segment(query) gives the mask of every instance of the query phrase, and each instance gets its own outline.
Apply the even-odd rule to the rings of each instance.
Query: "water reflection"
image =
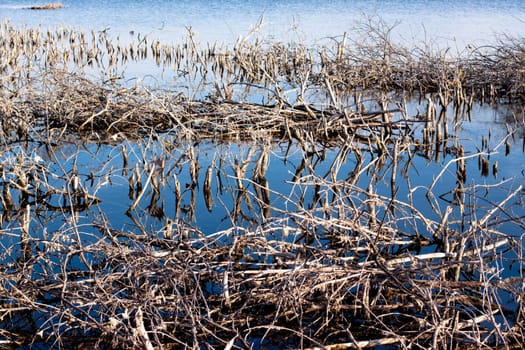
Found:
[[[352,208],[355,216],[363,217],[372,228],[388,218],[397,219],[399,207],[388,203],[403,203],[416,209],[429,220],[439,220],[447,206],[456,208],[449,218],[454,222],[464,220],[463,216],[480,204],[470,202],[483,189],[489,202],[496,202],[507,193],[507,186],[522,182],[523,174],[515,171],[522,157],[522,136],[520,131],[509,128],[504,137],[496,141],[492,134],[487,138],[463,140],[462,129],[455,126],[444,134],[427,123],[413,124],[409,134],[403,133],[389,139],[388,143],[366,143],[355,137],[330,145],[311,143],[301,138],[286,142],[224,143],[209,140],[198,142],[183,141],[171,134],[111,144],[66,142],[60,146],[40,142],[12,147],[4,152],[2,158],[2,220],[5,228],[12,219],[23,220],[29,208],[36,231],[58,229],[64,220],[78,220],[79,224],[96,221],[100,212],[104,213],[111,227],[140,233],[160,231],[169,222],[183,222],[208,234],[233,226],[256,227],[272,219],[289,216],[291,212],[313,212],[326,219],[340,219],[347,214],[333,211],[336,207]],[[452,121],[442,111],[435,125],[443,125],[444,131]],[[470,124],[462,127],[469,132],[477,126]]]
[[[316,284],[301,291],[312,305],[323,305],[326,285],[343,302],[344,327],[353,327],[354,334],[364,323],[377,327],[373,315],[391,318],[391,309],[416,315],[418,309],[424,320],[433,309],[416,306],[430,298],[445,298],[468,321],[475,315],[485,315],[480,302],[486,294],[487,285],[498,265],[497,299],[509,291],[504,300],[512,315],[522,308],[518,284],[511,283],[521,274],[522,247],[519,235],[523,230],[523,173],[515,171],[523,162],[521,125],[510,125],[499,139],[494,131],[483,137],[465,140],[465,132],[471,132],[476,123],[446,115],[420,123],[416,117],[402,118],[411,121],[397,130],[394,114],[389,123],[367,128],[364,135],[336,132],[334,139],[312,142],[315,129],[305,129],[290,139],[255,138],[251,141],[184,140],[175,132],[106,143],[73,140],[53,145],[41,134],[18,144],[9,143],[10,138],[4,133],[2,156],[0,261],[6,276],[2,281],[7,291],[3,299],[16,305],[35,295],[28,308],[11,308],[5,326],[26,337],[37,329],[52,335],[64,316],[73,312],[76,318],[102,333],[120,326],[125,339],[138,321],[147,320],[149,327],[183,316],[186,321],[167,326],[172,334],[181,334],[191,318],[188,307],[204,295],[207,307],[221,312],[199,312],[217,323],[224,312],[237,319],[239,312],[271,318],[275,307],[265,293],[273,288],[280,294],[312,279]],[[324,307],[311,307],[306,324],[315,326]],[[155,309],[137,307],[137,300],[154,300]],[[438,137],[437,125],[442,125],[451,123],[446,137]],[[407,286],[428,287],[428,292],[417,294]],[[245,298],[258,298],[254,307],[244,307]],[[277,302],[295,300],[291,292]],[[511,328],[515,319],[503,315]],[[295,336],[289,336],[290,344],[299,342]],[[378,294],[385,304],[374,301]],[[217,332],[229,332],[223,325]],[[253,333],[258,340],[265,334]],[[427,108],[425,104],[409,108]],[[400,323],[396,316],[389,321]]]
[[[62,29],[54,31],[19,30],[5,24],[3,46],[10,58],[4,65],[5,115],[0,132],[1,283],[4,312],[0,328],[13,332],[6,337],[33,344],[78,335],[110,338],[109,343],[143,344],[147,349],[166,341],[197,345],[203,338],[211,347],[232,347],[234,341],[249,336],[265,340],[271,327],[302,330],[286,338],[293,345],[305,334],[336,343],[382,337],[396,328],[394,343],[417,334],[414,344],[431,346],[442,336],[442,348],[472,332],[478,344],[485,342],[479,329],[500,330],[499,318],[506,326],[494,342],[518,335],[523,306],[521,271],[523,267],[523,167],[523,110],[507,111],[515,117],[488,119],[500,97],[521,103],[521,79],[506,62],[522,52],[517,42],[503,43],[502,65],[474,49],[471,70],[462,70],[444,54],[422,60],[420,72],[413,70],[421,52],[391,47],[388,26],[365,27],[369,46],[345,45],[346,35],[332,47],[311,51],[302,45],[282,45],[240,40],[228,53],[220,47],[198,49],[192,31],[181,45],[163,45],[132,34],[139,42],[129,46],[98,31],[89,43],[82,31]],[[152,91],[145,85],[121,83],[118,72],[122,64],[147,58],[164,67],[173,65],[181,80],[172,90]],[[86,77],[92,69],[102,69],[102,86]],[[486,81],[479,87],[479,67],[488,67]],[[512,312],[501,312],[502,296]],[[341,328],[345,335],[331,338]]]

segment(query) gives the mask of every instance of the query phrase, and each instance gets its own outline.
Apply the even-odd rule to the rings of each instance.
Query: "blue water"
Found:
[[[329,1],[307,0],[279,1],[121,1],[62,1],[65,7],[59,10],[33,11],[24,8],[39,2],[9,0],[0,2],[0,18],[19,26],[74,27],[88,31],[105,29],[124,40],[134,38],[139,32],[153,38],[160,38],[165,42],[177,42],[185,38],[190,27],[201,41],[218,41],[230,43],[245,35],[263,18],[263,26],[258,35],[266,40],[285,40],[304,41],[311,44],[329,42],[328,37],[339,37],[346,32],[354,39],[361,37],[368,22],[376,23],[380,18],[393,27],[392,37],[409,45],[446,45],[461,52],[461,46],[468,43],[493,43],[497,32],[519,37],[525,33],[525,4],[521,1],[431,1],[349,1],[341,0]],[[473,122],[462,122],[455,132],[471,153],[480,147],[480,136],[488,138],[489,128],[494,144],[506,137],[505,116],[513,113],[503,109],[498,111],[487,106],[476,106]],[[119,226],[126,225],[129,221],[122,215],[131,203],[126,197],[127,177],[117,178],[111,180],[111,186],[102,178],[94,189],[103,200],[101,204],[103,212],[112,214]],[[478,173],[474,179],[483,183],[493,183],[516,176],[518,184],[523,182],[523,153],[514,151],[509,156],[492,155],[493,160],[497,157],[500,167],[498,178],[480,178]],[[227,227],[231,222],[228,218],[228,211],[232,205],[232,199],[221,196],[222,208],[212,214],[199,209],[199,217],[194,220],[206,233]],[[450,159],[442,158],[432,163],[419,158],[414,167],[411,186],[424,188]],[[278,168],[268,175],[273,191],[291,191],[284,183],[290,180],[297,164],[289,163],[284,166],[275,159],[272,163]],[[87,174],[98,161],[101,167],[107,167],[107,157],[119,158],[119,149],[108,148],[102,154],[86,150],[79,152],[79,159],[84,159],[86,164],[82,171]],[[214,158],[220,157],[221,150],[209,145],[198,151],[213,154],[201,157],[201,184],[203,173]],[[137,75],[152,75],[153,66],[146,64],[127,70],[127,79]],[[454,187],[454,179],[443,186],[442,193]],[[470,160],[469,176],[475,174],[475,160]],[[173,212],[173,203],[167,200],[164,205],[167,212]],[[520,149],[521,135],[517,136],[513,150]],[[168,83],[174,74],[168,70],[164,76]],[[445,176],[454,175],[454,167],[450,167]],[[197,204],[204,208],[201,193]],[[412,106],[411,116],[415,115],[417,106]],[[281,151],[275,151],[276,158],[282,157]],[[168,184],[169,191],[173,192],[173,184]],[[111,165],[115,170],[118,174],[118,165]],[[187,169],[179,171],[187,175]],[[329,158],[324,166],[330,164]]]
[[[80,211],[79,225],[100,222],[100,215],[104,215],[112,227],[133,232],[156,232],[162,230],[168,221],[188,223],[208,235],[237,225],[253,228],[266,223],[264,204],[257,194],[260,189],[255,178],[256,168],[264,147],[260,144],[244,143],[225,143],[206,141],[199,143],[181,142],[176,134],[168,134],[158,143],[147,139],[138,143],[131,141],[116,145],[101,145],[78,142],[65,143],[51,156],[43,145],[32,152],[45,161],[55,175],[51,183],[56,189],[68,186],[71,169],[76,167],[83,188],[102,201],[89,210]],[[466,210],[466,214],[483,216],[487,209],[500,202],[519,186],[525,186],[525,166],[522,134],[518,131],[513,138],[509,138],[510,154],[505,154],[505,145],[500,145],[507,135],[503,120],[511,112],[503,107],[497,111],[488,106],[476,105],[472,113],[477,118],[470,122],[464,121],[455,130],[450,130],[464,147],[466,157],[479,149],[490,153],[491,166],[498,161],[499,169],[496,175],[490,172],[488,176],[481,176],[477,157],[466,160],[467,172],[465,187],[472,187],[467,193],[468,203],[479,208],[474,211]],[[276,142],[271,145],[268,170],[265,177],[268,183],[272,219],[286,219],[290,213],[302,211],[320,205],[313,202],[316,192],[312,183],[318,179],[329,181],[319,188],[320,195],[331,197],[330,180],[346,187],[358,161],[352,152],[332,179],[329,170],[340,149],[336,147],[325,150],[319,147],[320,152],[327,151],[323,159],[313,155],[308,156],[296,145]],[[400,154],[396,185],[398,189],[396,200],[409,204],[411,194],[417,209],[427,218],[438,222],[447,205],[455,208],[450,219],[457,222],[463,218],[452,192],[456,186],[456,174],[455,155],[441,153],[437,158],[433,151],[430,159],[426,158],[424,152],[414,149]],[[392,165],[390,158],[383,166],[364,146],[363,167],[370,163],[370,172],[363,172],[356,182],[356,187],[366,190],[370,182],[376,194],[389,198],[392,193],[391,183]],[[148,165],[162,162],[160,174],[156,178],[160,181],[157,205],[162,208],[162,216],[151,215],[150,208],[155,192],[151,184],[147,184]],[[129,180],[136,166],[140,171],[145,194],[132,212],[126,213],[137,196],[129,197]],[[45,214],[44,206],[39,212],[42,217],[43,227],[35,222],[34,230],[59,230],[65,221],[60,212]],[[214,170],[211,180],[212,205],[207,207],[203,192],[206,173],[209,166]],[[247,190],[238,203],[239,192],[235,165],[248,163],[246,172],[241,180]],[[518,217],[525,215],[525,211],[519,203],[525,192],[520,192],[505,211]],[[197,181],[193,183],[188,155],[192,151],[197,165]],[[69,200],[62,195],[56,195],[46,201],[58,208]],[[175,201],[176,182],[180,183],[181,195],[178,209]],[[437,182],[431,191],[433,209],[426,194],[435,178]],[[2,160],[15,159],[18,152],[14,147],[12,157],[5,153]],[[481,142],[482,137],[488,140],[489,147],[484,149]],[[306,159],[308,166],[299,172],[300,164]],[[123,161],[123,147],[127,155],[128,165]],[[511,229],[506,234],[517,235],[521,233]],[[373,181],[369,175],[377,172],[377,179]],[[455,142],[451,139],[446,144],[450,148]],[[355,196],[356,205],[364,205]],[[235,214],[236,203],[241,213]],[[174,145],[169,151],[165,145]],[[444,167],[443,175],[437,177]],[[421,130],[415,129],[417,136]]]
[[[14,23],[32,26],[41,25],[45,27],[65,26],[99,30],[110,28],[111,32],[124,38],[132,31],[139,32],[167,41],[177,41],[184,37],[191,26],[200,41],[218,41],[230,43],[245,35],[264,17],[264,25],[260,33],[263,38],[274,40],[299,40],[307,42],[323,42],[328,37],[341,36],[345,32],[354,33],[364,22],[381,18],[389,25],[395,26],[392,36],[398,40],[408,43],[427,43],[450,46],[460,50],[467,43],[480,44],[492,40],[495,34],[502,33],[518,36],[525,34],[525,2],[518,0],[507,1],[497,0],[488,2],[479,0],[463,1],[396,1],[336,0],[331,1],[309,0],[275,1],[264,0],[230,1],[168,1],[126,1],[120,0],[110,1],[96,0],[90,1],[68,0],[60,1],[65,5],[64,9],[52,11],[24,11],[23,6],[46,3],[42,1],[8,0],[0,2],[0,19],[8,19]]]

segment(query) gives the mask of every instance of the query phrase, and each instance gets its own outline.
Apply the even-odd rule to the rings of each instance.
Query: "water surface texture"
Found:
[[[124,36],[131,31],[138,31],[163,40],[180,40],[191,26],[201,41],[221,41],[230,43],[245,35],[264,17],[262,32],[268,38],[279,40],[296,40],[312,42],[354,31],[358,23],[366,22],[370,18],[381,18],[390,25],[396,25],[395,37],[406,42],[431,42],[460,48],[469,43],[480,44],[498,34],[522,35],[525,31],[525,3],[519,0],[490,2],[478,0],[466,1],[356,1],[340,0],[330,1],[308,0],[278,1],[186,1],[104,1],[100,0],[88,1],[64,0],[65,9],[53,11],[36,11],[24,10],[26,6],[35,5],[34,1],[16,1],[8,0],[0,3],[0,18],[8,19],[17,24],[52,26],[60,25],[102,30],[108,28],[114,33]]]
[[[108,30],[117,41],[136,38],[138,33],[169,42],[177,42],[186,37],[190,28],[200,40],[232,43],[240,36],[245,36],[263,17],[261,33],[264,40],[292,40],[312,43],[330,41],[329,37],[341,38],[345,31],[352,38],[353,28],[360,28],[368,21],[376,22],[381,19],[394,27],[393,37],[404,41],[408,48],[423,41],[430,45],[451,45],[452,51],[469,42],[478,44],[493,42],[497,32],[519,37],[525,30],[525,5],[520,1],[469,1],[460,3],[451,1],[234,1],[64,1],[64,9],[44,11],[33,11],[26,8],[36,3],[28,1],[3,1],[0,5],[0,16],[18,26],[52,28],[63,26],[79,28],[85,32]],[[522,142],[522,135],[516,131],[510,140],[506,119],[514,112],[503,109],[495,110],[487,106],[477,106],[472,112],[474,122],[455,122],[454,136],[464,144],[467,155],[484,149],[481,138],[489,139],[492,148],[508,139],[512,142],[512,152],[495,154],[491,148],[491,164],[499,163],[498,174],[481,176],[472,170],[467,181],[492,185],[516,176],[515,182],[523,181],[523,153],[518,151]],[[100,180],[97,195],[102,198],[103,211],[118,214],[111,216],[120,228],[130,222],[123,214],[135,198],[126,199],[128,176],[121,175],[121,179]],[[200,215],[190,221],[209,233],[235,222],[227,213],[232,207],[231,201],[221,198],[217,207],[223,211],[212,215],[203,210],[199,210]],[[429,186],[429,180],[440,172],[450,159],[450,153],[442,158],[436,158],[433,162],[424,158],[415,158],[415,173],[411,176],[413,187]],[[284,182],[291,180],[299,165],[292,162],[281,164],[277,159],[284,158],[281,150],[274,150],[276,170],[270,171],[269,178],[277,174],[278,179],[271,181],[271,190],[277,193],[289,193],[294,186],[289,184],[283,187]],[[200,157],[202,171],[197,174],[202,185],[206,168],[223,169],[212,162],[227,157],[215,152],[215,145],[209,145],[198,151],[208,155]],[[92,173],[92,168],[98,159],[106,170],[103,156],[91,149],[83,169],[81,162],[75,164],[84,175]],[[136,75],[152,75],[154,66],[152,62],[126,70],[126,78],[131,80]],[[167,69],[166,74],[156,77],[163,86],[179,91],[170,84],[176,72]],[[408,104],[410,118],[414,117],[427,107],[423,104]],[[442,176],[446,183],[443,193],[455,187],[456,178]],[[172,201],[166,200],[162,207],[168,212],[174,212]],[[168,191],[163,194],[169,197],[173,192],[174,184],[168,181]],[[108,149],[109,154],[120,155],[120,147]],[[244,154],[234,145],[231,154]],[[154,158],[158,159],[164,152],[161,146]],[[230,160],[233,165],[246,159],[241,158]],[[52,159],[60,164],[67,163],[68,155],[65,160]],[[149,160],[142,157],[136,162],[146,164]],[[199,194],[200,207],[204,207],[203,196]],[[178,215],[172,213],[164,216],[179,219]],[[398,194],[405,197],[413,194],[405,191]],[[203,90],[202,98],[210,91],[206,86]],[[329,165],[333,156],[329,154],[325,167]],[[179,177],[189,171],[178,169]],[[504,193],[491,199],[496,202]],[[199,79],[195,78],[197,87],[201,88]],[[469,165],[476,166],[476,160],[471,160]],[[385,191],[389,192],[389,184],[384,184]],[[250,98],[259,101],[256,93]],[[447,170],[446,174],[454,174],[454,170]],[[183,80],[184,85],[194,83]],[[161,220],[155,228],[165,223]],[[181,180],[182,185],[192,186]],[[188,149],[181,148],[182,155]],[[69,171],[70,163],[63,172]],[[142,209],[148,205],[143,201]],[[345,168],[343,173],[352,171]],[[81,161],[83,152],[79,152]],[[378,182],[378,191],[382,188]]]

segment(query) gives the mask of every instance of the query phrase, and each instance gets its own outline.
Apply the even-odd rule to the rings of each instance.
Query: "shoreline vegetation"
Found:
[[[312,349],[374,348],[383,345],[416,349],[442,349],[519,348],[524,342],[525,291],[523,275],[509,275],[502,266],[514,265],[523,270],[523,243],[518,232],[523,232],[523,216],[512,209],[523,197],[523,187],[509,188],[507,196],[485,208],[481,192],[490,190],[489,186],[468,184],[465,163],[474,158],[482,172],[498,171],[490,152],[510,151],[512,140],[523,137],[523,105],[525,94],[525,44],[521,38],[503,38],[491,47],[472,48],[454,58],[449,52],[400,47],[388,39],[389,28],[381,24],[365,25],[355,38],[345,34],[326,47],[307,47],[299,43],[288,44],[260,41],[254,33],[231,47],[197,43],[191,31],[182,44],[166,44],[139,35],[128,44],[113,38],[105,31],[86,33],[72,29],[15,28],[6,21],[0,28],[0,111],[2,118],[0,137],[4,148],[33,143],[45,145],[51,154],[62,140],[72,136],[87,142],[115,143],[115,139],[141,142],[167,134],[194,145],[207,139],[218,143],[249,142],[257,149],[246,159],[233,160],[238,202],[260,207],[265,223],[252,227],[235,226],[206,236],[188,222],[167,220],[163,231],[136,234],[113,228],[101,212],[99,220],[87,226],[74,224],[79,212],[97,205],[96,193],[89,193],[75,171],[60,173],[38,160],[28,147],[11,161],[2,160],[1,204],[3,234],[20,239],[5,248],[0,265],[0,338],[3,345],[20,346],[119,348],[216,348],[237,349],[272,346]],[[305,155],[294,180],[299,191],[315,191],[313,206],[302,205],[301,199],[287,198],[291,209],[278,218],[267,215],[271,194],[265,176],[272,142],[297,146]],[[423,191],[431,203],[437,203],[434,185],[446,172],[458,178],[448,207],[433,206],[436,219],[423,214],[413,202],[395,197],[400,181],[407,181],[410,193],[417,191],[404,176],[415,155],[435,160],[441,153],[455,156]],[[454,126],[471,117],[474,104],[511,105],[517,110],[507,126],[508,134],[495,149],[485,145],[476,154],[466,154]],[[132,214],[149,187],[152,193],[149,209],[159,209],[154,199],[168,174],[152,160],[146,158],[128,173]],[[166,71],[173,72],[180,87],[160,88],[126,80],[121,69],[127,63],[149,61]],[[194,181],[186,186],[187,192],[199,187],[210,196],[219,169],[210,166],[203,182],[199,183],[199,165],[192,148],[185,157]],[[48,210],[67,216],[66,224],[58,232],[37,234],[32,215]],[[338,150],[333,166],[323,177],[307,173],[329,148]],[[351,156],[357,161],[352,174],[338,176],[338,168]],[[372,182],[385,181],[391,183],[391,196],[377,194]],[[419,101],[426,108],[411,116],[405,108],[409,100]],[[369,187],[360,188],[358,179],[365,174],[371,178]],[[175,178],[174,200],[181,201],[181,186]],[[53,187],[49,179],[59,179],[64,185]],[[231,220],[242,214],[237,204]],[[105,177],[103,173],[89,175],[91,179]],[[261,103],[249,98],[261,95]]]
[[[90,35],[73,29],[61,28],[54,32],[32,28],[22,29],[12,28],[7,21],[1,28],[0,52],[5,59],[0,65],[1,81],[6,88],[2,97],[3,113],[11,120],[22,119],[27,127],[38,115],[45,115],[49,122],[57,127],[68,126],[68,130],[111,133],[125,132],[129,126],[133,135],[137,128],[149,130],[153,124],[165,129],[175,126],[209,124],[211,136],[217,134],[216,121],[194,123],[194,118],[216,116],[220,119],[237,108],[243,119],[246,111],[259,108],[264,115],[273,110],[278,117],[282,111],[301,120],[320,121],[335,121],[350,117],[367,118],[375,115],[374,111],[364,111],[367,94],[386,110],[377,112],[387,119],[389,106],[399,106],[398,96],[388,101],[391,93],[404,94],[399,100],[416,99],[430,101],[428,115],[419,115],[428,120],[438,109],[453,106],[456,114],[472,110],[473,103],[490,104],[505,103],[522,104],[525,92],[523,58],[525,46],[518,38],[504,38],[492,47],[472,48],[461,56],[451,57],[447,51],[427,52],[419,48],[409,49],[394,45],[386,36],[387,29],[366,28],[366,41],[356,40],[352,43],[346,35],[331,47],[308,48],[300,44],[265,43],[258,40],[239,41],[232,47],[214,44],[201,48],[189,32],[186,42],[177,45],[161,43],[139,35],[129,43],[112,40],[108,33],[91,31]],[[172,69],[176,79],[199,85],[208,92],[207,98],[192,99],[201,92],[191,86],[176,94],[154,87],[124,84],[122,66],[149,60],[164,70]],[[238,99],[256,93],[266,97],[263,103],[246,103]],[[327,97],[322,103],[306,101],[308,93],[315,90]],[[49,105],[48,100],[70,98],[72,102]],[[151,112],[142,107],[150,101]],[[291,100],[287,95],[287,91],[295,91]],[[261,123],[273,129],[272,123]],[[35,85],[48,89],[34,89]]]

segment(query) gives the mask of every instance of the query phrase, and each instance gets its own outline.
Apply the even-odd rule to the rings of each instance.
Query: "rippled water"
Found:
[[[489,2],[480,0],[462,1],[395,1],[337,0],[331,1],[309,0],[277,1],[239,1],[167,1],[125,1],[121,0],[109,1],[96,0],[92,1],[63,0],[64,9],[53,11],[30,11],[22,8],[40,2],[9,0],[0,3],[0,18],[8,19],[17,24],[52,26],[61,25],[100,30],[107,28],[123,37],[130,31],[139,31],[164,40],[176,41],[187,33],[187,28],[191,27],[202,41],[216,41],[233,42],[240,36],[245,35],[264,17],[263,33],[265,37],[280,40],[301,40],[311,42],[353,31],[358,23],[366,22],[367,18],[381,18],[391,25],[396,25],[394,38],[408,42],[432,41],[460,48],[466,43],[481,43],[499,33],[518,35],[525,33],[525,3],[519,0],[507,1],[498,0]]]

